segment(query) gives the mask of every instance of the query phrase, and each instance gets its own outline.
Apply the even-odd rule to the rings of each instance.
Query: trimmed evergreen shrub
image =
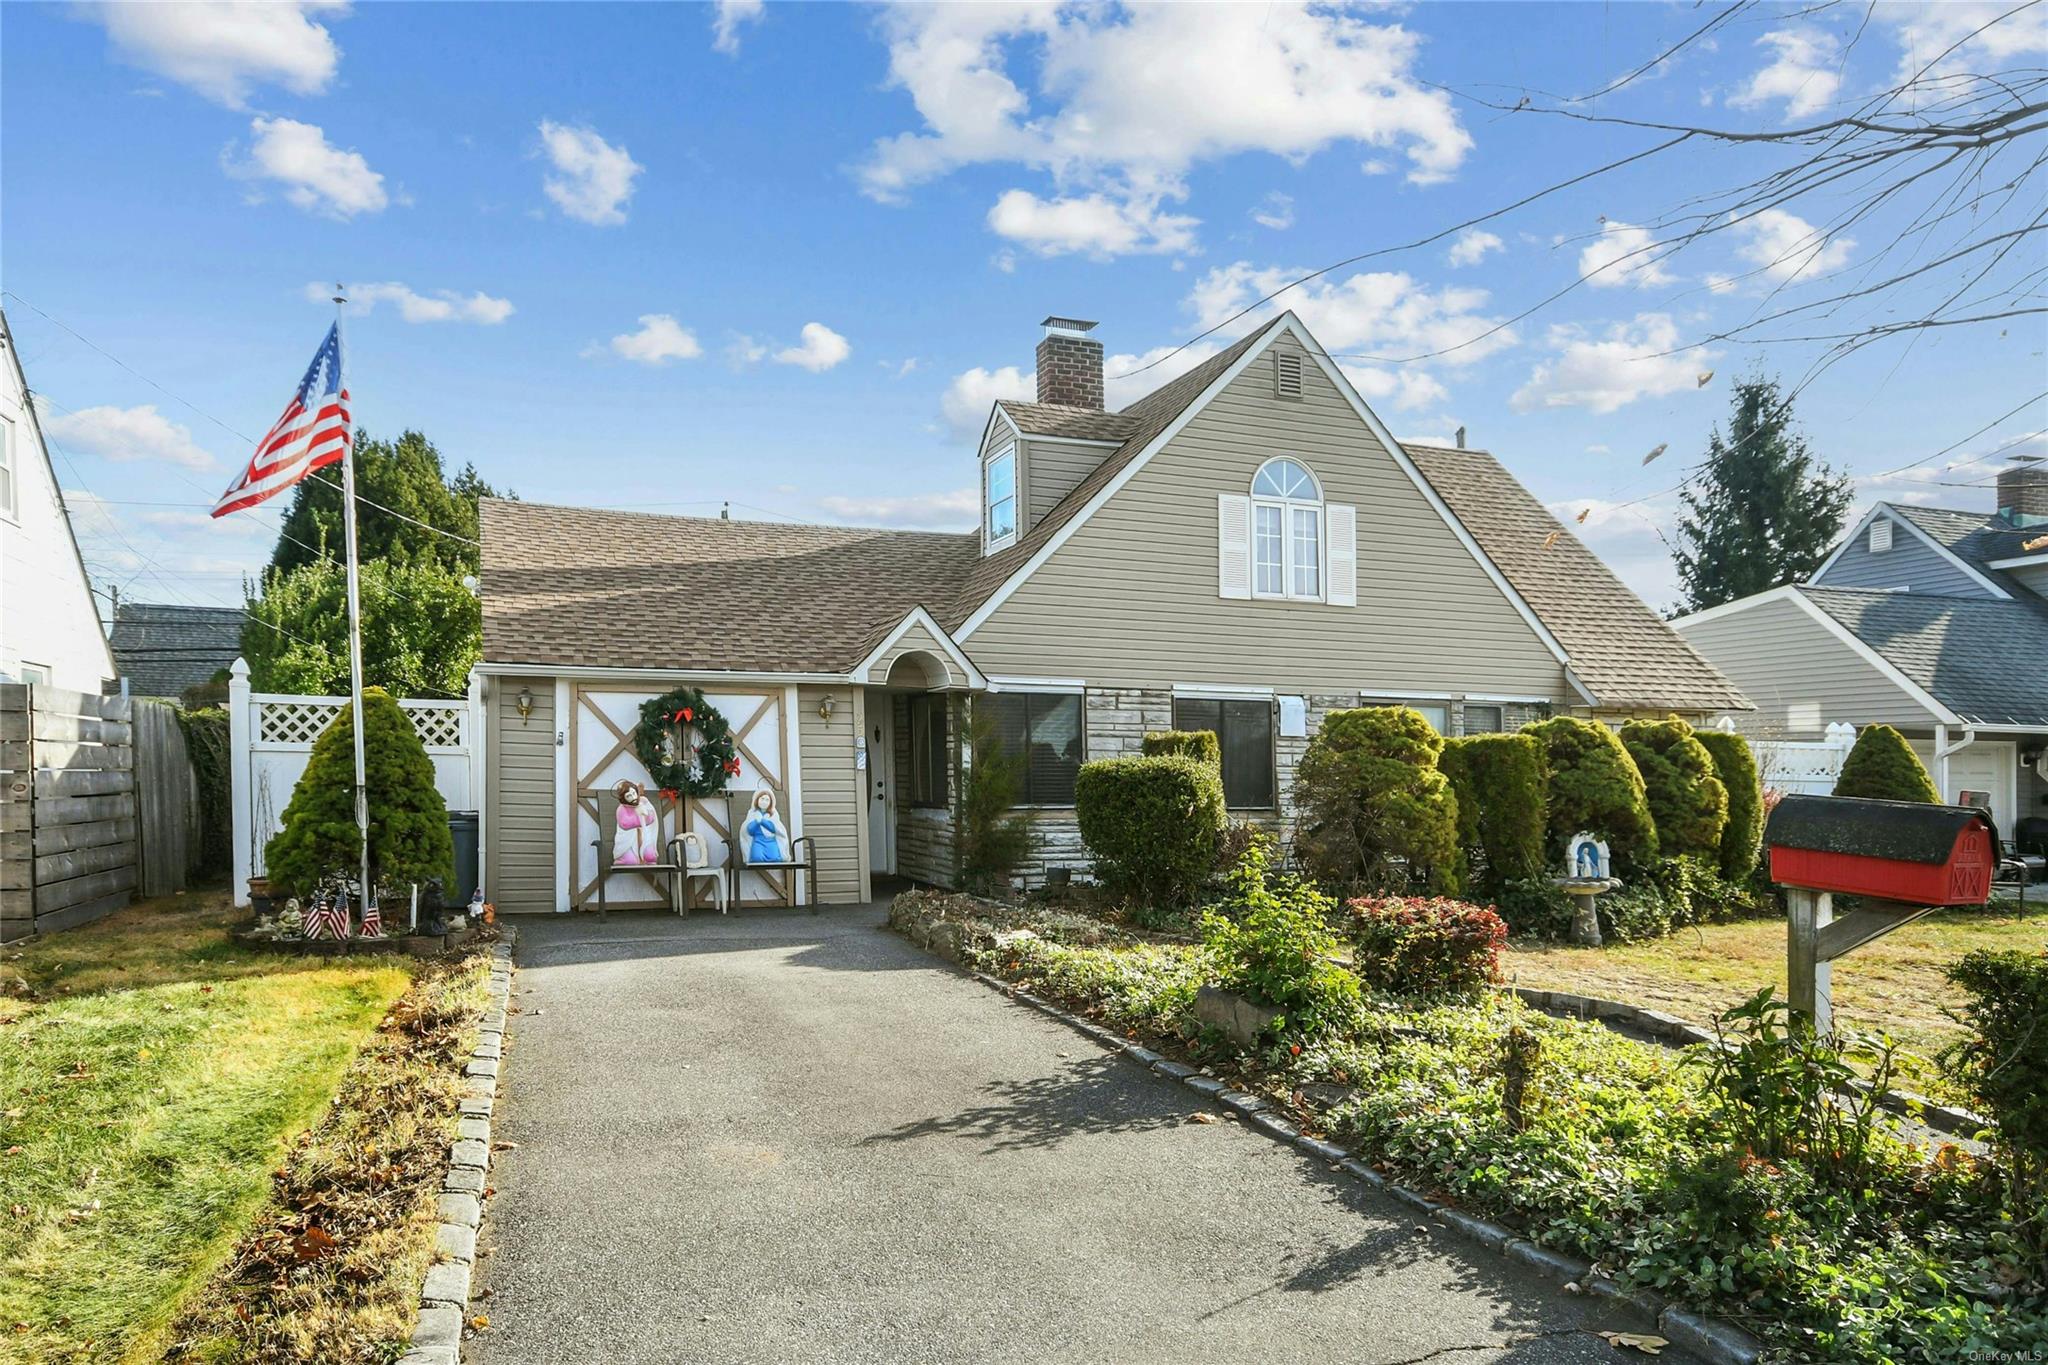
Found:
[[[959,839],[962,879],[966,890],[979,894],[1008,892],[1013,871],[1032,852],[1033,832],[1027,817],[1015,811],[1024,765],[1022,756],[1014,753],[1002,742],[991,707],[974,707],[969,715],[968,742],[971,763],[962,784]]]
[[[1621,739],[1642,778],[1661,853],[1667,856],[1689,855],[1719,863],[1721,837],[1727,823],[1728,793],[1716,774],[1713,758],[1686,721],[1674,716],[1660,721],[1631,721],[1622,726]]]
[[[1219,767],[1187,757],[1128,755],[1083,763],[1076,780],[1075,807],[1081,837],[1096,861],[1095,874],[1113,894],[1156,910],[1188,905],[1213,872],[1226,817]]]
[[[1891,726],[1879,724],[1864,726],[1843,765],[1833,792],[1836,796],[1859,797],[1939,804],[1941,798],[1926,769],[1903,735]]]
[[[1452,782],[1457,801],[1460,839],[1465,848],[1478,854],[1473,871],[1479,884],[1497,897],[1508,883],[1540,877],[1545,871],[1546,787],[1542,751],[1534,737],[1524,734],[1483,734],[1446,741],[1438,766]]]
[[[1542,747],[1547,779],[1547,813],[1546,862],[1561,864],[1566,840],[1581,830],[1593,832],[1608,843],[1614,871],[1623,877],[1647,865],[1658,853],[1658,839],[1640,772],[1617,735],[1602,723],[1560,715],[1523,728]]]
[[[1727,796],[1727,819],[1720,842],[1719,861],[1721,876],[1737,883],[1745,880],[1753,873],[1759,861],[1765,812],[1758,770],[1748,740],[1738,733],[1709,729],[1695,731],[1694,738],[1708,751]]]
[[[1361,979],[1385,991],[1407,994],[1471,994],[1500,978],[1500,950],[1507,937],[1507,927],[1496,911],[1450,898],[1356,898],[1345,904],[1354,952],[1354,970]]]
[[[412,884],[438,879],[445,888],[454,886],[454,852],[445,803],[436,789],[432,764],[414,727],[397,701],[381,688],[364,689],[365,771],[369,802],[371,869],[375,885],[395,895]],[[353,716],[345,706],[314,743],[307,766],[280,818],[280,828],[265,849],[267,876],[286,895],[309,896],[323,877],[339,871],[353,881],[359,873],[360,844],[354,816]]]
[[[1436,768],[1443,741],[1426,719],[1408,707],[1349,708],[1328,713],[1300,759],[1294,784],[1297,856],[1323,886],[1347,893],[1430,890],[1453,893],[1461,887],[1457,804],[1448,779]]]
[[[1335,902],[1291,873],[1268,879],[1269,849],[1255,842],[1230,874],[1223,906],[1204,912],[1201,922],[1204,944],[1218,985],[1280,1012],[1267,1031],[1272,1035],[1312,1037],[1357,1026],[1360,1013],[1359,978],[1332,960],[1341,945],[1330,924]]]
[[[1220,741],[1215,731],[1151,731],[1144,734],[1141,741],[1142,754],[1152,756],[1185,756],[1220,767],[1221,759]]]

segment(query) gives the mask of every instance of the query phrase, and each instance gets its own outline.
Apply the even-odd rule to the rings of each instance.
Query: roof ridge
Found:
[[[485,498],[480,501],[510,507],[632,517],[694,525],[757,528],[811,532],[874,535],[896,535],[947,539],[977,536],[975,530],[947,531],[917,528],[770,520],[660,512],[651,510],[563,503],[547,503],[521,499]]]

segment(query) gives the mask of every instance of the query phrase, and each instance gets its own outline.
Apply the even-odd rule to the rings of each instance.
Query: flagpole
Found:
[[[351,678],[351,699],[355,778],[355,813],[359,832],[361,878],[359,904],[366,907],[375,896],[371,881],[361,643],[352,415],[345,432],[342,466],[346,560],[346,586]],[[336,284],[337,391],[346,392],[344,347],[340,346],[343,308],[346,301],[342,285]]]

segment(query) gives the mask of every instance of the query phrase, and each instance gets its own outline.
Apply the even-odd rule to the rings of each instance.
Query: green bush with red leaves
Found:
[[[1345,906],[1354,953],[1354,971],[1364,982],[1390,992],[1414,995],[1474,994],[1500,978],[1500,951],[1507,938],[1507,925],[1493,909],[1447,898],[1384,897],[1352,899]]]

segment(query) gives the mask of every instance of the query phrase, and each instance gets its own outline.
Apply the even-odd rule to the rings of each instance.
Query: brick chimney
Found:
[[[1041,323],[1046,332],[1036,349],[1036,378],[1037,402],[1103,411],[1105,405],[1103,344],[1086,336],[1098,324],[1093,321],[1050,316]]]
[[[1997,510],[2008,523],[2018,526],[2032,526],[2048,522],[2048,465],[2038,457],[2025,456],[2016,458],[1996,476]]]

